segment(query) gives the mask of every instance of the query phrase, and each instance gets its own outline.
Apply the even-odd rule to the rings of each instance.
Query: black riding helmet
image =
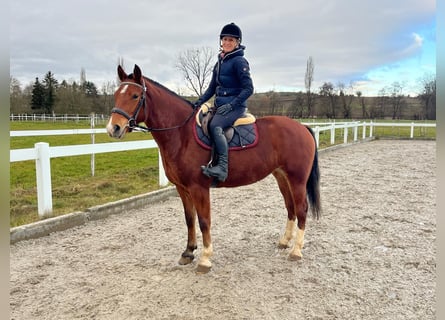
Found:
[[[228,36],[236,38],[241,42],[242,37],[242,33],[240,28],[234,23],[232,21],[232,23],[225,25],[222,29],[220,34],[220,38],[221,40],[224,36]]]

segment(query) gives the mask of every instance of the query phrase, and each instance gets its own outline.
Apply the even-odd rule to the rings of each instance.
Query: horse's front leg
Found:
[[[196,215],[196,211],[192,199],[190,195],[186,190],[182,188],[177,186],[177,190],[180,197],[182,201],[184,210],[185,218],[188,231],[188,236],[186,250],[182,253],[181,257],[178,262],[180,265],[184,265],[189,264],[194,260],[194,252],[197,248],[196,233],[195,225]]]
[[[210,258],[213,254],[213,249],[211,239],[211,232],[210,234],[211,226],[210,197],[209,189],[200,187],[195,190],[191,192],[193,196],[193,201],[197,212],[200,229],[202,233],[203,244],[203,248],[200,259],[198,263],[197,270],[198,273],[205,273],[209,272],[212,266]]]

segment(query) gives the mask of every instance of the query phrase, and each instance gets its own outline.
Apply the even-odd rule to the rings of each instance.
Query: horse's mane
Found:
[[[173,91],[156,81],[145,76],[143,76],[144,79],[148,81],[155,86],[165,91],[171,95],[187,103],[188,105],[193,106],[193,103],[190,101],[182,97]],[[129,74],[127,78],[134,79],[133,74]]]

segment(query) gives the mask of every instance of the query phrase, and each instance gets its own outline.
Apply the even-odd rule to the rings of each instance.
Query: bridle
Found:
[[[114,107],[111,111],[111,113],[117,113],[125,117],[128,121],[127,126],[130,132],[134,130],[137,131],[147,132],[148,131],[146,127],[140,126],[136,123],[136,120],[143,105],[145,109],[146,89],[145,84],[145,82],[143,86],[139,84],[132,82],[122,82],[119,87],[119,88],[123,85],[133,85],[138,87],[142,89],[142,93],[141,97],[138,102],[137,106],[132,116],[131,116],[120,108]]]
[[[131,82],[121,82],[119,89],[123,85],[134,85],[142,89],[142,94],[139,100],[135,110],[131,117],[128,113],[117,107],[114,107],[111,111],[111,113],[117,113],[125,117],[128,121],[127,125],[129,132],[134,131],[148,132],[155,131],[164,131],[176,129],[181,127],[187,123],[193,116],[196,108],[192,107],[192,111],[190,115],[180,124],[175,126],[164,128],[148,128],[144,126],[141,126],[136,123],[136,120],[142,107],[144,107],[144,111],[146,108],[146,96],[147,92],[145,82],[141,85],[137,83]]]

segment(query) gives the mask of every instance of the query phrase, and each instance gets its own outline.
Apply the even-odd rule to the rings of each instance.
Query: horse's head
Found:
[[[144,120],[145,115],[146,93],[146,86],[140,69],[136,64],[134,67],[133,74],[127,75],[121,66],[119,65],[117,69],[118,75],[121,82],[114,95],[115,106],[111,111],[111,115],[108,123],[106,127],[109,136],[120,139],[123,138],[126,132],[130,132],[134,129],[141,129],[137,124]]]

